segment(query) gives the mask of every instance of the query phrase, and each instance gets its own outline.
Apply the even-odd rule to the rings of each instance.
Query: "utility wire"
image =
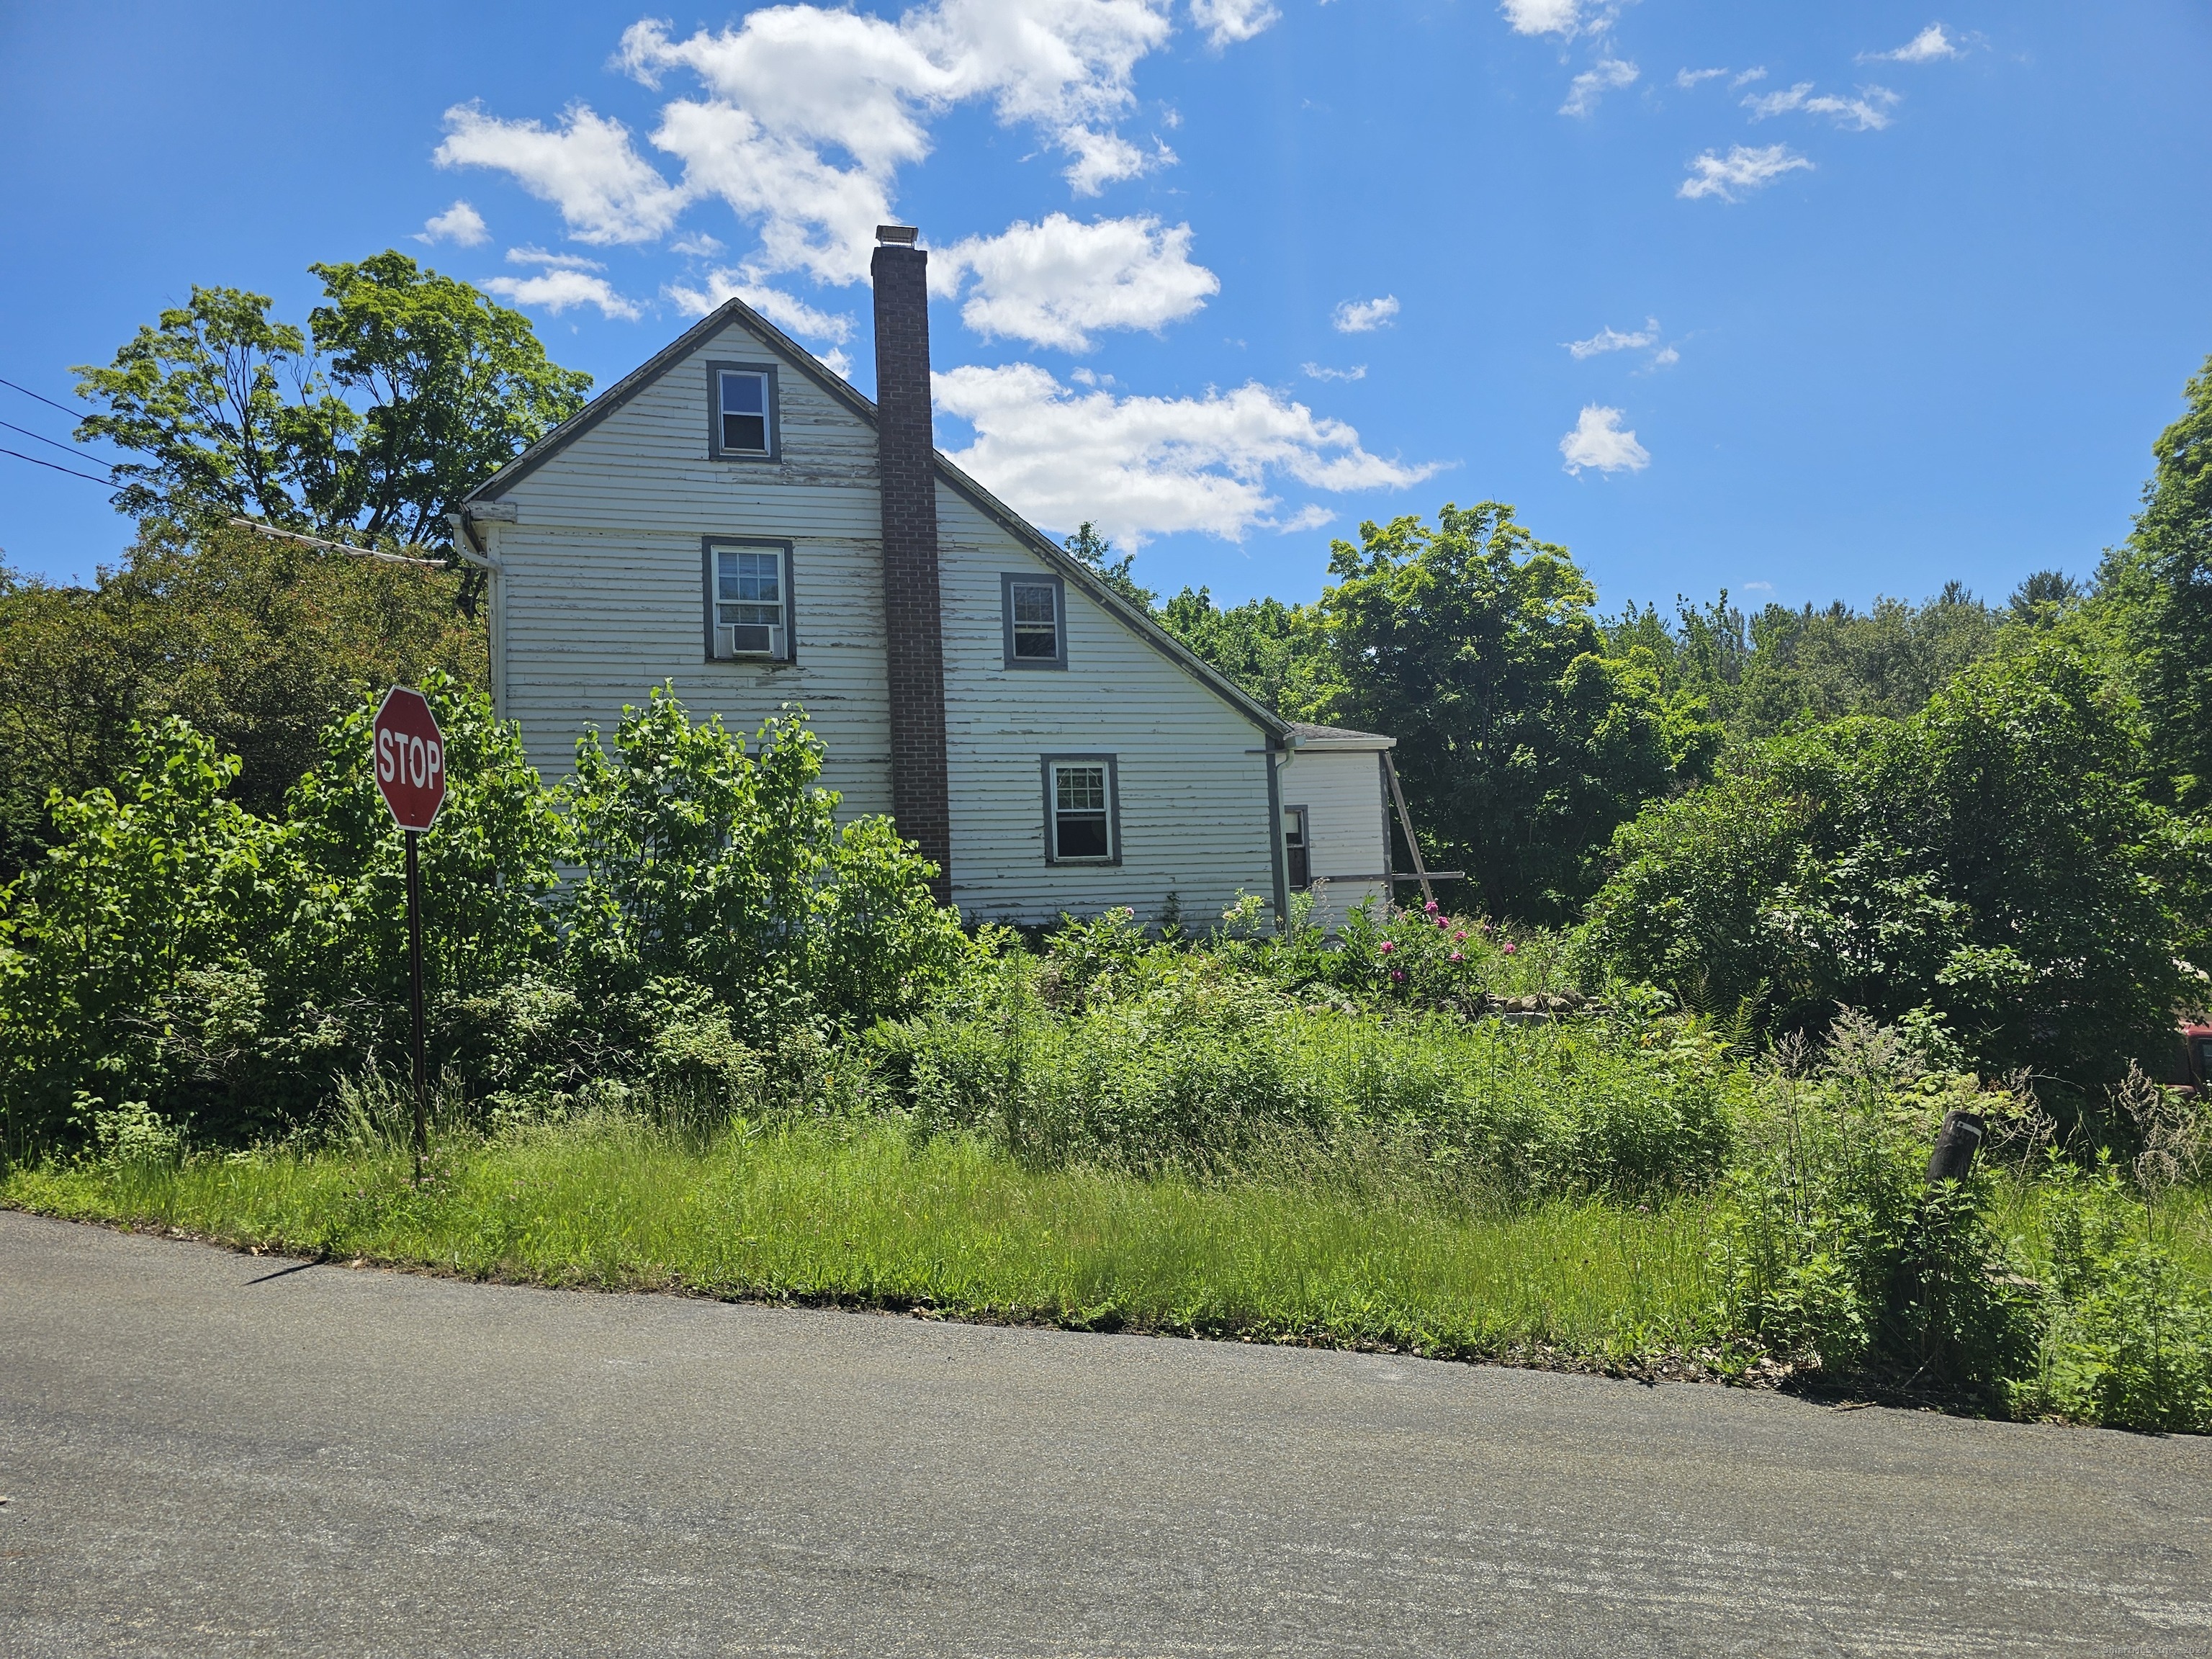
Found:
[[[88,460],[97,462],[97,458],[88,455],[78,446],[52,440],[30,428],[27,428],[0,419],[0,428],[3,428]]]
[[[119,489],[124,487],[112,478],[101,478],[91,474],[79,471],[7,448],[0,448],[0,454],[20,459],[73,477],[100,483],[110,489]]]
[[[0,377],[0,384],[42,403],[81,421],[84,417],[82,411],[70,408],[16,383]]]

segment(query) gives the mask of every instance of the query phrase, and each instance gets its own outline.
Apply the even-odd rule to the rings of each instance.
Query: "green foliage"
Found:
[[[1068,553],[1096,573],[1103,584],[1148,614],[1157,604],[1158,594],[1138,583],[1132,574],[1134,554],[1125,554],[1115,559],[1112,543],[1097,531],[1092,522],[1084,520],[1075,533],[1064,540],[1063,546]]]
[[[878,819],[836,825],[833,797],[816,788],[820,747],[796,714],[770,725],[758,761],[715,725],[694,727],[672,697],[627,713],[611,757],[587,738],[575,793],[547,789],[525,760],[518,728],[495,720],[487,697],[434,672],[423,685],[447,737],[448,794],[436,826],[422,837],[428,1048],[464,1095],[517,1103],[642,1082],[731,1103],[805,1087],[825,1053],[819,1028],[906,1010],[966,952],[956,917],[930,902],[927,866]],[[82,1141],[134,1102],[202,1141],[236,1141],[305,1121],[349,1078],[404,1069],[409,1017],[402,839],[377,797],[368,767],[374,702],[366,701],[325,734],[323,763],[294,790],[281,823],[251,813],[226,793],[239,764],[178,719],[141,732],[125,785],[58,804],[59,844],[0,899],[0,1086],[10,1149]],[[560,866],[582,866],[581,878],[556,889]]]
[[[571,979],[589,1005],[611,1006],[655,980],[685,980],[706,988],[750,1032],[771,1032],[807,1013],[834,1009],[860,1020],[902,1008],[963,953],[957,916],[929,900],[930,866],[881,818],[861,818],[840,829],[834,819],[838,796],[817,787],[823,747],[795,708],[762,728],[757,756],[714,720],[695,726],[672,694],[656,689],[644,708],[626,708],[610,754],[593,732],[579,743],[571,820],[582,878],[564,901]]]
[[[2190,811],[2212,809],[2212,357],[2186,384],[2187,410],[2154,442],[2155,472],[2145,489],[2143,508],[2125,545],[2109,551],[2099,578],[2100,593],[2115,608],[2151,729],[2149,769],[2158,797]]]
[[[1903,719],[1916,712],[1956,673],[1994,651],[2006,614],[1984,605],[1955,582],[1921,605],[1882,597],[1865,613],[1838,603],[1820,611],[1770,604],[1753,614],[1730,605],[1727,592],[1703,609],[1679,600],[1672,623],[1650,606],[1630,608],[1603,628],[1613,653],[1647,649],[1660,666],[1665,695],[1701,700],[1733,740],[1759,739],[1797,726],[1863,714]],[[2054,617],[2074,590],[2067,577],[2048,571],[2031,580],[2015,597],[2013,613],[2022,620]]]
[[[1296,1148],[1387,1146],[1411,1177],[1464,1194],[1644,1193],[1697,1185],[1717,1174],[1727,1149],[1729,1109],[1746,1075],[1723,1042],[1698,1021],[1663,1021],[1640,1004],[1589,1025],[1472,1024],[1450,1009],[1481,1006],[1484,983],[1505,981],[1518,961],[1510,942],[1475,947],[1474,930],[1420,911],[1367,924],[1360,952],[1331,952],[1330,979],[1313,979],[1297,940],[1217,941],[1200,950],[1148,944],[1126,910],[1062,927],[1038,961],[1016,947],[975,961],[955,994],[909,1020],[878,1025],[866,1038],[894,1092],[926,1129],[976,1131],[1039,1166],[1097,1161],[1151,1172],[1176,1168],[1218,1174]],[[1453,963],[1441,949],[1431,969],[1392,969],[1435,933],[1445,945],[1457,932],[1480,960]],[[1448,1002],[1414,1002],[1416,988]]]
[[[1400,770],[1434,865],[1467,869],[1491,912],[1542,921],[1569,918],[1595,884],[1589,857],[1645,802],[1706,770],[1719,738],[1694,703],[1666,697],[1656,662],[1647,654],[1609,657],[1592,614],[1595,591],[1563,548],[1538,541],[1498,502],[1443,508],[1434,531],[1413,517],[1362,527],[1363,546],[1335,543],[1330,568],[1339,581],[1322,599],[1338,684],[1328,707],[1343,723],[1395,736]]]
[[[2202,1433],[2212,1431],[2212,1289],[2185,1270],[2172,1249],[2147,1227],[2144,1210],[2106,1153],[2087,1171],[2054,1157],[2046,1173],[2044,1212],[2046,1249],[2040,1267],[2050,1314],[2036,1373],[2014,1383],[2014,1408],[2024,1415],[2059,1415],[2150,1429]]]
[[[376,688],[417,681],[435,669],[477,684],[485,678],[485,634],[454,612],[459,579],[442,571],[337,556],[224,528],[185,537],[173,527],[149,524],[119,568],[104,570],[88,590],[0,577],[0,883],[12,878],[42,851],[53,830],[46,812],[50,793],[72,797],[117,783],[131,751],[131,726],[178,715],[243,763],[230,797],[264,818],[280,815],[287,791],[317,761],[320,732]]]
[[[1287,605],[1268,597],[1224,610],[1215,607],[1208,590],[1184,587],[1157,615],[1162,627],[1266,707],[1288,720],[1316,720],[1334,692],[1334,667],[1319,608]]]
[[[2025,1064],[2087,1082],[2110,1074],[2164,1027],[2185,988],[2174,947],[2203,902],[2204,834],[2142,799],[2138,738],[2130,712],[2065,638],[2048,635],[2021,653],[1977,664],[1907,722],[1850,721],[1746,753],[1711,787],[1648,810],[1615,838],[1613,875],[1592,902],[1581,943],[1609,972],[1665,986],[1698,1006],[1719,1008],[1759,998],[1783,1023],[1817,1018],[1839,1000],[1894,1018],[1923,1004],[1942,1012],[1977,1060],[1996,1070]]]
[[[295,881],[285,834],[222,796],[238,765],[174,718],[148,731],[116,790],[97,789],[55,807],[61,842],[29,878],[0,893],[0,1093],[11,1148],[88,1134],[100,1110],[149,1100],[176,1121],[256,1081],[267,977],[254,958],[261,944],[283,926]]]
[[[2031,1366],[2037,1340],[2036,1310],[1990,1218],[1993,1180],[1986,1167],[1965,1182],[1929,1189],[1924,1173],[1935,1131],[1949,1107],[1995,1115],[1972,1077],[1930,1071],[1930,1027],[1885,1028],[1849,1012],[1836,1025],[1817,1076],[1784,1066],[1746,1124],[1737,1165],[1729,1174],[1713,1254],[1731,1324],[1808,1368],[1998,1407],[2007,1382]]]
[[[270,318],[270,298],[233,289],[193,287],[190,301],[141,329],[106,368],[80,366],[79,395],[107,406],[80,423],[77,434],[145,457],[112,468],[126,483],[115,504],[134,517],[166,516],[201,528],[237,514],[302,529],[437,546],[449,540],[446,515],[495,469],[581,406],[590,377],[551,364],[527,319],[390,249],[362,262],[312,265],[325,298],[310,314],[308,331]]]

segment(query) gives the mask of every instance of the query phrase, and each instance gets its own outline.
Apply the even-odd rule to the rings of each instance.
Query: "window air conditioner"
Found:
[[[724,625],[716,629],[717,653],[718,658],[762,657],[781,659],[785,656],[783,627],[763,624]]]

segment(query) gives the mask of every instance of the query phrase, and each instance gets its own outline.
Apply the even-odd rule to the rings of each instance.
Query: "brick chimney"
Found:
[[[900,833],[939,868],[932,889],[939,902],[949,902],[951,872],[927,287],[927,252],[915,245],[918,233],[910,227],[883,226],[872,258],[884,597],[886,629],[894,816]]]

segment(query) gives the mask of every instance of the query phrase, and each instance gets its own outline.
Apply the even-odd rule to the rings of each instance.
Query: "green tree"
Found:
[[[1651,606],[1632,607],[1605,625],[1615,652],[1642,645],[1657,658],[1667,691],[1702,697],[1732,738],[1754,740],[1799,725],[1868,714],[1900,720],[1917,711],[1960,670],[1994,651],[2008,613],[1987,606],[1955,582],[1921,605],[1882,597],[1863,613],[1839,602],[1822,610],[1769,605],[1752,613],[1731,604],[1727,592],[1705,607],[1678,599],[1671,623]]]
[[[77,434],[146,458],[112,466],[125,483],[114,502],[134,518],[167,517],[198,527],[240,515],[297,528],[432,547],[448,544],[447,514],[493,471],[581,406],[590,377],[551,363],[527,319],[394,250],[360,262],[311,265],[325,292],[307,330],[271,319],[270,297],[233,289],[193,287],[190,301],[142,327],[107,367],[79,366],[79,395],[106,407],[80,422]]]
[[[1334,661],[1322,618],[1316,606],[1288,605],[1272,598],[1257,599],[1225,610],[1215,607],[1208,589],[1184,587],[1157,615],[1162,627],[1258,701],[1288,720],[1316,720],[1329,702],[1335,687]]]
[[[1134,554],[1124,554],[1116,558],[1111,541],[1097,532],[1093,522],[1086,520],[1061,544],[1069,554],[1095,572],[1108,586],[1149,614],[1154,609],[1158,597],[1154,591],[1143,587],[1132,574]]]
[[[445,571],[331,554],[219,526],[190,535],[173,525],[150,520],[119,568],[101,571],[93,588],[60,587],[0,574],[0,882],[12,878],[46,843],[48,794],[73,797],[115,782],[133,747],[132,726],[179,715],[243,764],[231,796],[251,811],[275,817],[294,783],[317,761],[319,732],[372,691],[441,669],[466,683],[483,684],[487,670],[483,629],[455,613],[459,577]]]
[[[1491,912],[1534,920],[1560,920],[1574,914],[1596,879],[1589,860],[1644,802],[1705,771],[1719,738],[1693,699],[1671,702],[1662,694],[1660,665],[1647,651],[1610,656],[1592,612],[1595,592],[1564,548],[1538,541],[1503,504],[1486,501],[1466,510],[1447,504],[1433,530],[1413,516],[1362,526],[1362,546],[1334,542],[1330,570],[1338,579],[1320,604],[1334,664],[1331,718],[1398,738],[1396,762],[1433,864],[1467,869]]]
[[[2045,633],[2025,648],[1973,665],[1905,722],[1862,717],[1743,749],[1714,785],[1647,809],[1614,838],[1612,875],[1592,901],[1582,940],[1599,963],[1721,1012],[1752,998],[1779,1022],[1820,1021],[1841,1001],[1893,1019],[1932,1006],[1985,1066],[2032,1066],[2085,1082],[2108,1076],[2166,1028],[2188,981],[2175,950],[2203,903],[2208,835],[2143,799],[2140,734],[2133,708],[2070,639]]]
[[[2109,551],[2099,574],[2099,593],[2114,606],[2151,727],[2150,769],[2160,797],[2192,812],[2212,808],[2212,356],[2186,384],[2187,410],[2153,444],[2155,464],[2133,532],[2124,545]]]

